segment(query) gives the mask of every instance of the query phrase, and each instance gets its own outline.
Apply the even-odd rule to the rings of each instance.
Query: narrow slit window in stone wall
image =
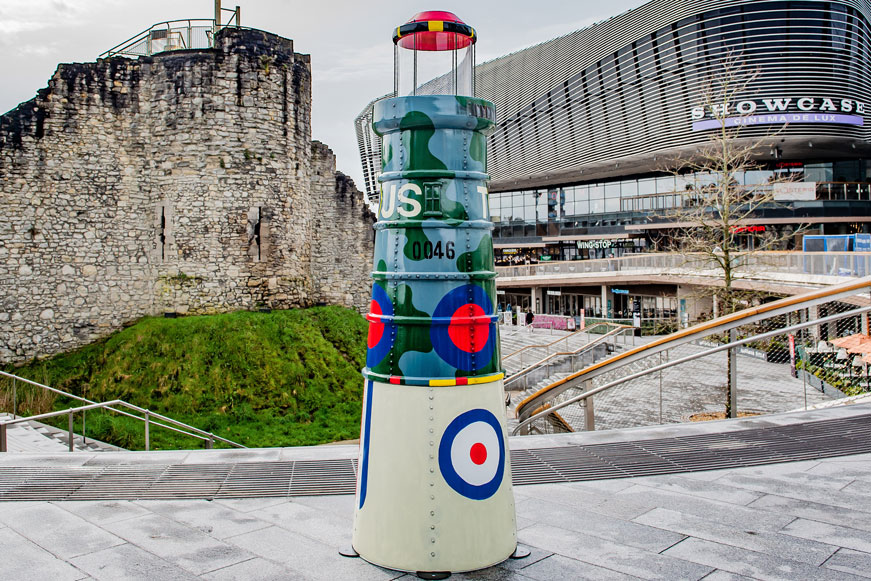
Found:
[[[156,204],[154,218],[154,237],[152,259],[156,262],[164,262],[172,259],[172,247],[174,243],[173,224],[173,210],[170,203],[166,201],[162,201]]]
[[[248,253],[250,258],[255,261],[261,261],[264,253],[264,238],[266,234],[266,226],[264,222],[265,214],[263,207],[258,206],[250,209],[248,213],[247,225],[248,245]]]
[[[166,245],[166,211],[165,207],[161,206],[160,226],[159,233],[160,260],[164,261],[166,257],[165,255]]]

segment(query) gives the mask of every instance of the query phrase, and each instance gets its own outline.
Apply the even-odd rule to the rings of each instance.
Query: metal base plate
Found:
[[[449,572],[431,572],[417,571],[416,576],[421,579],[428,580],[441,580],[449,578],[452,574]]]
[[[522,559],[530,556],[531,553],[529,549],[522,547],[518,545],[515,550],[509,558],[510,559]]]

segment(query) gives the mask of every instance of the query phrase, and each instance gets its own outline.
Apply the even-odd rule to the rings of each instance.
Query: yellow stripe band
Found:
[[[444,379],[433,379],[435,380],[430,380],[429,385],[432,386],[451,386],[456,385],[456,380]]]
[[[455,379],[433,379],[429,381],[429,386],[437,387],[483,384],[502,380],[504,377],[504,373],[497,374],[479,377],[475,377],[463,378],[459,380]]]
[[[468,384],[483,384],[498,381],[504,379],[504,373],[499,373],[501,374],[480,377],[468,378]]]
[[[444,29],[444,25],[443,21],[428,21],[428,30],[432,32],[442,32]]]

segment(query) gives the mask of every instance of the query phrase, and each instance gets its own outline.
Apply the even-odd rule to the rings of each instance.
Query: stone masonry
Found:
[[[215,49],[168,52],[135,60],[117,57],[85,64],[62,64],[39,95],[0,118],[0,362],[20,361],[78,347],[146,314],[219,312],[239,309],[288,308],[328,302],[363,309],[369,298],[374,216],[351,180],[336,170],[333,152],[310,137],[311,75],[309,55],[294,53],[292,41],[261,31],[226,28],[218,34]]]

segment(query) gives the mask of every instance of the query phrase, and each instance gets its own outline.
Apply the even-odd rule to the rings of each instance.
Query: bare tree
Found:
[[[775,198],[778,183],[792,181],[788,176],[773,178],[759,184],[742,184],[741,179],[747,172],[761,168],[758,159],[776,148],[776,136],[782,127],[761,137],[746,138],[741,135],[748,114],[743,114],[735,108],[759,74],[759,70],[748,67],[737,53],[726,53],[715,71],[707,77],[699,96],[699,108],[712,126],[709,140],[691,157],[673,160],[668,169],[686,183],[680,205],[668,210],[664,217],[677,225],[670,243],[671,249],[682,254],[697,267],[716,270],[720,285],[713,293],[714,309],[721,315],[738,311],[750,298],[733,287],[739,272],[746,273],[756,261],[749,257],[762,251],[783,248],[796,231],[779,233],[769,229],[754,227],[753,219],[759,216],[760,210],[780,206]],[[730,374],[726,397],[726,416],[732,416],[731,371],[731,351],[729,363]]]

